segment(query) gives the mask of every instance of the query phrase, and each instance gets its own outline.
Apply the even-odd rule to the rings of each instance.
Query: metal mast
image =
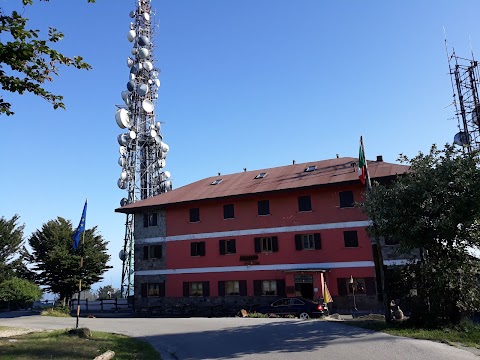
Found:
[[[165,160],[169,147],[163,140],[161,132],[161,125],[157,118],[155,107],[160,85],[159,70],[155,67],[154,48],[154,23],[152,19],[151,0],[136,0],[136,10],[130,12],[131,23],[127,36],[128,41],[132,43],[131,55],[127,59],[127,65],[130,70],[128,82],[125,89],[121,94],[124,104],[117,106],[115,117],[118,126],[125,131],[118,138],[120,157],[118,162],[122,169],[117,185],[121,189],[127,191],[127,196],[119,202],[122,206],[166,192],[172,189],[169,171],[162,171],[166,164]],[[123,263],[122,270],[121,288],[122,296],[129,296],[133,290],[134,248],[134,215],[129,213],[126,217],[124,244],[119,256]]]
[[[450,56],[447,49],[449,67],[453,92],[453,102],[456,110],[455,115],[457,119],[459,132],[454,136],[454,143],[465,147],[468,152],[480,150],[480,104],[478,91],[479,83],[479,64],[474,58],[472,52],[472,59],[466,59],[456,56],[454,49]]]

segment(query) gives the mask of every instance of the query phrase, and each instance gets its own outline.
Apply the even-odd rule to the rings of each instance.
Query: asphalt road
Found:
[[[143,339],[153,345],[162,355],[163,360],[237,359],[310,360],[316,359],[343,360],[347,359],[362,360],[386,359],[391,360],[480,360],[473,353],[447,345],[428,341],[397,337],[340,324],[342,323],[318,320],[234,318],[123,318],[80,318],[80,327],[87,327],[94,330],[124,334]],[[0,326],[5,326],[50,329],[62,329],[75,327],[75,318],[60,318],[35,316],[23,316],[17,313],[18,317],[10,317],[6,314],[0,314]]]

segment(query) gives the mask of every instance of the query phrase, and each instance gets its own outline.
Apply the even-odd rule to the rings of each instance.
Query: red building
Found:
[[[366,231],[370,219],[354,204],[363,201],[364,185],[358,180],[356,158],[334,159],[210,177],[157,196],[122,207],[116,212],[135,213],[135,303],[140,307],[158,305],[168,300],[243,305],[269,301],[279,296],[302,296],[313,299],[323,298],[325,289],[329,289],[337,308],[351,308],[351,291],[355,291],[357,308],[378,307],[375,259],[372,250],[372,242]],[[380,156],[376,161],[367,162],[371,180],[386,181],[408,170],[407,166],[383,162]]]

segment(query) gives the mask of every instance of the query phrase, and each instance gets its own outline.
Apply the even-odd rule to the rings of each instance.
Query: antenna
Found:
[[[163,140],[163,136],[161,132],[161,123],[157,121],[156,102],[160,85],[159,75],[160,71],[155,65],[154,49],[155,22],[152,15],[151,2],[147,0],[138,0],[134,11],[129,14],[131,21],[127,31],[127,40],[133,45],[126,62],[129,73],[125,89],[121,93],[121,97],[125,104],[117,107],[115,114],[115,119],[118,126],[125,131],[117,137],[120,155],[118,162],[121,168],[120,177],[117,182],[119,188],[126,191],[127,195],[120,200],[120,206],[126,206],[137,201],[149,198],[173,190],[169,172],[162,169],[166,166],[166,156],[170,148]],[[127,214],[124,243],[119,255],[122,262],[122,273],[121,288],[122,296],[126,297],[133,292],[134,254],[134,214]]]

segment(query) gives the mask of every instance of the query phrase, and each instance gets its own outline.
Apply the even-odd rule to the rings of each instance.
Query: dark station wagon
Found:
[[[291,298],[282,298],[266,306],[253,306],[252,311],[265,314],[273,314],[281,316],[293,315],[301,319],[306,319],[328,315],[328,309],[326,305],[315,302],[311,300],[300,297],[293,297]]]

